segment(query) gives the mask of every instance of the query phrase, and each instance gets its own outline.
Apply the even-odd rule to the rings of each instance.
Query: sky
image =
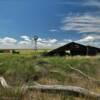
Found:
[[[100,0],[0,0],[0,48],[34,48],[34,43],[33,39],[34,35],[38,35],[38,42],[37,40],[38,48],[55,48],[70,42],[73,41],[84,44],[89,45],[100,47]]]

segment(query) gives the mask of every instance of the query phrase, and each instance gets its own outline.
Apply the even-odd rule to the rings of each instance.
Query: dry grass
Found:
[[[75,97],[69,97],[71,96],[67,97],[66,97],[60,94],[56,94],[55,96],[55,94],[51,94],[38,92],[34,91],[36,92],[30,92],[26,94],[22,100],[78,100],[73,98]]]
[[[35,79],[36,79],[35,81],[41,84],[45,84],[54,85],[56,84],[61,85],[68,85],[79,86],[90,90],[95,92],[100,93],[100,86],[91,81],[90,81],[78,74],[70,70],[68,66],[69,65],[80,70],[90,76],[98,80],[100,80],[100,56],[90,57],[88,56],[84,57],[80,56],[72,57],[44,57],[34,58],[30,55],[12,55],[7,54],[3,55],[1,53],[0,58],[0,63],[4,63],[1,65],[0,66],[0,75],[5,77],[9,84],[16,87],[17,86],[22,86],[22,84],[33,84],[34,80]],[[38,92],[39,91],[29,91],[23,95],[22,95],[19,90],[18,92],[17,89],[15,94],[9,92],[9,90],[6,94],[3,90],[0,94],[0,96],[5,96],[11,97],[16,96],[20,98],[20,100],[90,100],[87,98],[79,98],[67,96],[63,94],[58,94],[54,93],[54,94]],[[56,71],[60,73],[51,73],[51,71]],[[1,100],[5,100],[7,99],[3,99]],[[1,91],[2,89],[2,88],[0,89]],[[37,80],[36,78],[37,76]]]

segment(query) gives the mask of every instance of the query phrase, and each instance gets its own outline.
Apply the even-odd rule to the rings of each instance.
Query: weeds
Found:
[[[95,57],[39,57],[35,59],[31,56],[33,55],[27,55],[19,54],[21,55],[14,54],[16,55],[8,54],[0,54],[0,63],[2,63],[0,66],[0,75],[5,77],[9,84],[10,84],[16,87],[17,86],[22,86],[22,84],[32,84],[34,80],[34,76],[38,75],[37,83],[38,82],[42,84],[56,84],[75,85],[80,86],[91,89],[91,88],[95,91],[100,91],[96,89],[99,88],[94,84],[88,82],[87,80],[83,79],[82,78],[82,77],[76,74],[70,70],[69,65],[82,71],[90,76],[91,76],[99,80],[100,80],[99,75],[100,77],[100,65],[99,67],[100,61],[99,63],[100,58],[99,56]],[[40,93],[35,92],[35,94],[31,93],[35,99],[29,99],[32,100],[79,100],[73,97],[65,97],[62,95],[52,95]],[[5,90],[1,92],[0,96],[15,96],[20,97],[21,94],[19,89],[16,89],[16,91],[14,94],[8,91],[8,93],[7,94]],[[51,73],[51,71],[56,71],[59,73]],[[28,98],[28,96],[25,95],[26,98]],[[25,100],[29,100],[27,99],[22,99]],[[3,90],[2,87],[1,90]],[[81,100],[83,99],[78,99]],[[84,100],[86,100],[85,98]]]

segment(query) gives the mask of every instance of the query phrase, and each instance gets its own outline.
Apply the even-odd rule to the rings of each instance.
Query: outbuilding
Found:
[[[78,55],[83,55],[81,56],[90,55],[90,56],[97,55],[99,52],[100,54],[100,48],[95,47],[91,46],[88,46],[74,42],[71,42],[67,44],[58,48],[51,51],[46,54],[46,56],[52,56],[57,55],[62,56],[69,55],[73,56]]]

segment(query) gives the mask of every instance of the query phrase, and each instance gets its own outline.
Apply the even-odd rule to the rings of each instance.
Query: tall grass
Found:
[[[94,57],[83,57],[79,56],[75,57],[41,57],[33,58],[33,55],[27,55],[19,54],[21,55],[13,54],[0,54],[0,76],[2,76],[6,79],[9,84],[15,87],[17,86],[18,87],[22,86],[24,84],[33,84],[34,79],[37,77],[37,80],[35,80],[41,84],[59,84],[70,85],[74,85],[84,87],[89,89],[93,89],[93,91],[100,91],[97,86],[93,83],[89,82],[83,78],[72,71],[69,67],[69,65],[82,71],[88,75],[97,79],[100,80],[100,65],[99,67],[100,61],[100,56]],[[32,100],[79,100],[77,99],[73,97],[65,97],[62,95],[56,95],[44,94],[35,92],[34,96],[32,91],[31,95],[32,93],[34,99],[29,99]],[[21,95],[18,88],[17,90],[16,88],[16,92],[13,93],[4,91],[0,94],[0,96],[11,96],[12,98],[12,95],[16,96]],[[26,98],[28,98],[28,96],[25,95]],[[59,72],[57,73],[52,73],[54,72]],[[2,90],[4,89],[0,88]],[[82,100],[83,99],[79,99],[80,100]],[[26,100],[25,98],[24,100]]]

